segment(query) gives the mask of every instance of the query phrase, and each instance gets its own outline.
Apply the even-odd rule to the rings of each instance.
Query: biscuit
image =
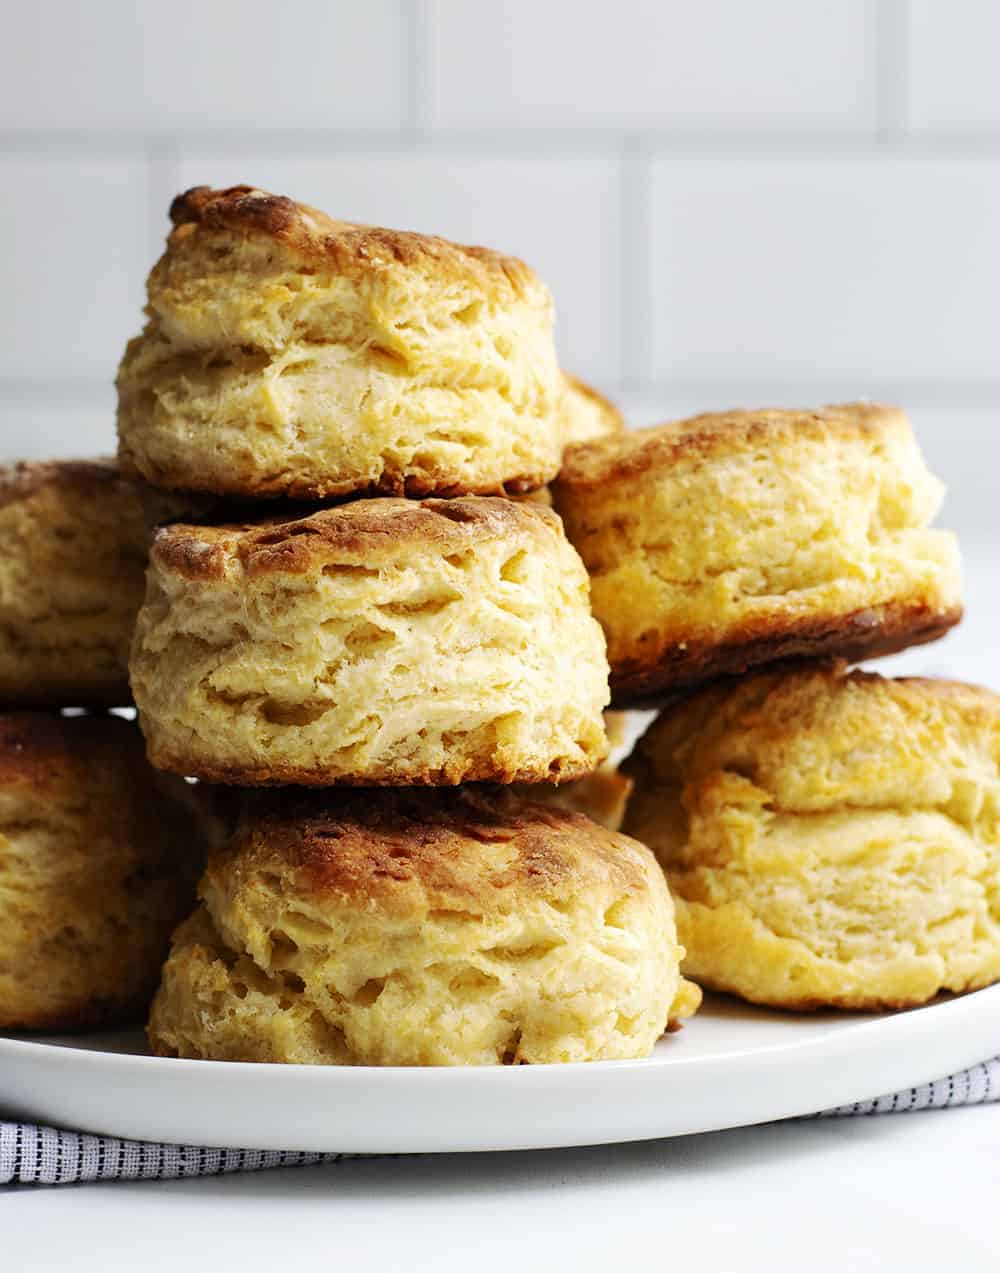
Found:
[[[127,658],[135,617],[144,594],[144,577],[149,544],[156,523],[196,511],[196,500],[166,493],[121,477],[113,460],[22,462],[0,468],[0,701],[7,706],[120,706],[131,702],[127,673]]]
[[[484,248],[460,246],[435,237],[344,223],[287,198],[242,186],[224,190],[194,188],[173,201],[167,249],[149,276],[146,328],[128,346],[118,376],[120,458],[154,485],[252,497],[275,496],[310,499],[363,493],[417,496],[521,492],[546,483],[558,469],[563,437],[564,384],[553,342],[553,306],[549,290],[523,262]]]
[[[0,1029],[63,1030],[110,1025],[141,1019],[154,992],[172,928],[191,908],[209,829],[209,818],[202,818],[193,789],[178,778],[155,773],[144,759],[141,735],[134,724],[117,717],[16,712],[0,716]]]
[[[617,831],[621,828],[628,800],[633,787],[632,780],[624,776],[613,762],[615,753],[621,751],[626,741],[626,713],[608,711],[603,714],[610,755],[603,764],[592,773],[560,785],[538,783],[516,788],[526,797],[583,814],[607,829]]]
[[[857,403],[813,411],[774,410],[707,415],[570,448],[553,491],[555,506],[591,574],[593,607],[607,634],[613,701],[620,707],[779,659],[830,656],[859,660],[936,639],[961,618],[957,540],[948,532],[929,529],[944,489],[927,470],[903,411]]]
[[[624,767],[636,781],[624,828],[653,849],[664,867],[677,909],[679,939],[688,952],[683,970],[702,984],[763,1004],[796,1009],[832,1006],[859,1010],[919,1005],[942,991],[968,991],[1000,979],[1000,914],[996,884],[1000,873],[1000,697],[986,690],[935,680],[893,680],[823,664],[760,673],[702,690],[659,716]]]
[[[149,1039],[156,1054],[210,1059],[353,1065],[470,1065],[584,1061],[645,1056],[665,1029],[675,998],[687,1013],[694,1009],[690,987],[681,984],[671,902],[662,874],[647,848],[575,815],[526,801],[503,789],[466,788],[456,791],[253,793],[229,847],[211,859],[200,887],[204,907],[177,932],[150,1018]]]
[[[290,522],[270,521],[223,527],[175,525],[160,531],[152,548],[147,598],[138,618],[131,662],[132,687],[153,764],[213,781],[240,784],[450,785],[472,780],[561,781],[593,770],[607,750],[601,712],[609,699],[603,637],[589,610],[587,574],[554,513],[540,506],[486,496],[421,502],[386,498],[348,503]]]
[[[563,436],[564,446],[574,445],[605,437],[621,434],[625,427],[624,420],[618,408],[595,389],[568,373],[563,373],[566,389]]]

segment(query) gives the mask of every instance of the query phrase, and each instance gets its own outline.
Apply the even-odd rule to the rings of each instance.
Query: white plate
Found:
[[[680,1033],[663,1039],[649,1060],[568,1065],[453,1069],[316,1067],[192,1061],[148,1057],[138,1032],[33,1041],[0,1036],[0,1115],[116,1136],[218,1147],[361,1152],[433,1152],[543,1148],[617,1142],[702,1132],[798,1115],[920,1084],[1000,1054],[1000,990],[998,986],[913,1011],[879,1016],[777,1014],[716,998]]]

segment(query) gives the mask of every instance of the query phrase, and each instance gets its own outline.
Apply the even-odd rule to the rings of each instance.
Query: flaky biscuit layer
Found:
[[[607,668],[600,629],[589,611],[586,574],[554,514],[537,505],[485,498],[442,501],[360,500],[295,521],[224,527],[173,526],[154,541],[146,602],[139,617],[131,664],[132,686],[154,765],[216,781],[246,784],[452,785],[464,781],[559,781],[591,771],[607,750],[601,712],[607,701]]]

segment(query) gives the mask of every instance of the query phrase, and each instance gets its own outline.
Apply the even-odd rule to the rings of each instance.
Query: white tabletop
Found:
[[[1000,1105],[912,1114],[786,1123],[665,1141],[569,1151],[370,1160],[201,1180],[0,1189],[0,1226],[4,1269],[151,1272],[275,1269],[432,1270],[436,1273],[512,1273],[516,1270],[673,1269],[855,1273],[859,1270],[995,1272],[1000,1265],[1000,1231],[996,1204]]]

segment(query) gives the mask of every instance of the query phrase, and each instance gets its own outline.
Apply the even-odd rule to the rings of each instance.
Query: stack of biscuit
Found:
[[[939,637],[962,618],[956,541],[931,525],[942,495],[901,411],[868,405],[719,414],[628,433],[614,407],[558,367],[550,292],[520,260],[426,236],[348,224],[285,198],[241,187],[191,190],[174,201],[166,250],[149,277],[146,327],[128,346],[119,371],[119,459],[18,465],[0,475],[0,704],[0,1022],[0,1028],[74,1029],[148,1016],[149,1043],[162,1056],[320,1064],[419,1065],[543,1063],[640,1057],[699,1004],[698,983],[771,1006],[876,1008],[911,1004],[999,979],[1000,700],[986,691],[934,681],[890,681],[847,665]],[[660,713],[618,775],[605,760],[623,711],[656,706]],[[106,712],[135,702],[139,725]]]
[[[177,932],[148,1025],[153,1050],[170,1056],[344,1064],[485,1064],[625,1058],[646,1055],[668,1024],[696,1007],[697,992],[681,980],[670,892],[651,851],[578,811],[584,804],[614,822],[624,781],[604,772],[574,798],[558,792],[596,772],[607,752],[608,670],[603,633],[590,612],[588,576],[546,494],[567,445],[621,430],[615,408],[558,368],[550,292],[520,260],[430,237],[346,224],[285,198],[241,187],[191,190],[173,202],[167,250],[149,277],[146,328],[130,343],[118,373],[120,461],[124,473],[175,498],[205,500],[207,512],[156,532],[130,656],[130,682],[151,763],[158,769],[231,789],[229,832],[200,879],[200,907]]]
[[[148,541],[157,522],[191,508],[191,502],[124,478],[112,461],[12,464],[0,470],[0,756],[0,1028],[61,1030],[121,1024],[141,1017],[156,986],[173,927],[190,909],[214,819],[187,784],[148,765],[137,725],[107,711],[130,703],[126,654],[142,596]]]
[[[554,489],[554,503],[590,573],[593,606],[607,637],[614,704],[662,708],[624,768],[636,783],[624,827],[655,850],[674,895],[685,972],[706,986],[774,1007],[874,1009],[922,1004],[942,991],[966,991],[1000,979],[1000,698],[986,690],[935,680],[890,680],[846,665],[938,638],[963,616],[956,537],[931,526],[944,490],[926,468],[905,415],[897,409],[858,404],[809,412],[765,411],[709,415],[572,448]]]

